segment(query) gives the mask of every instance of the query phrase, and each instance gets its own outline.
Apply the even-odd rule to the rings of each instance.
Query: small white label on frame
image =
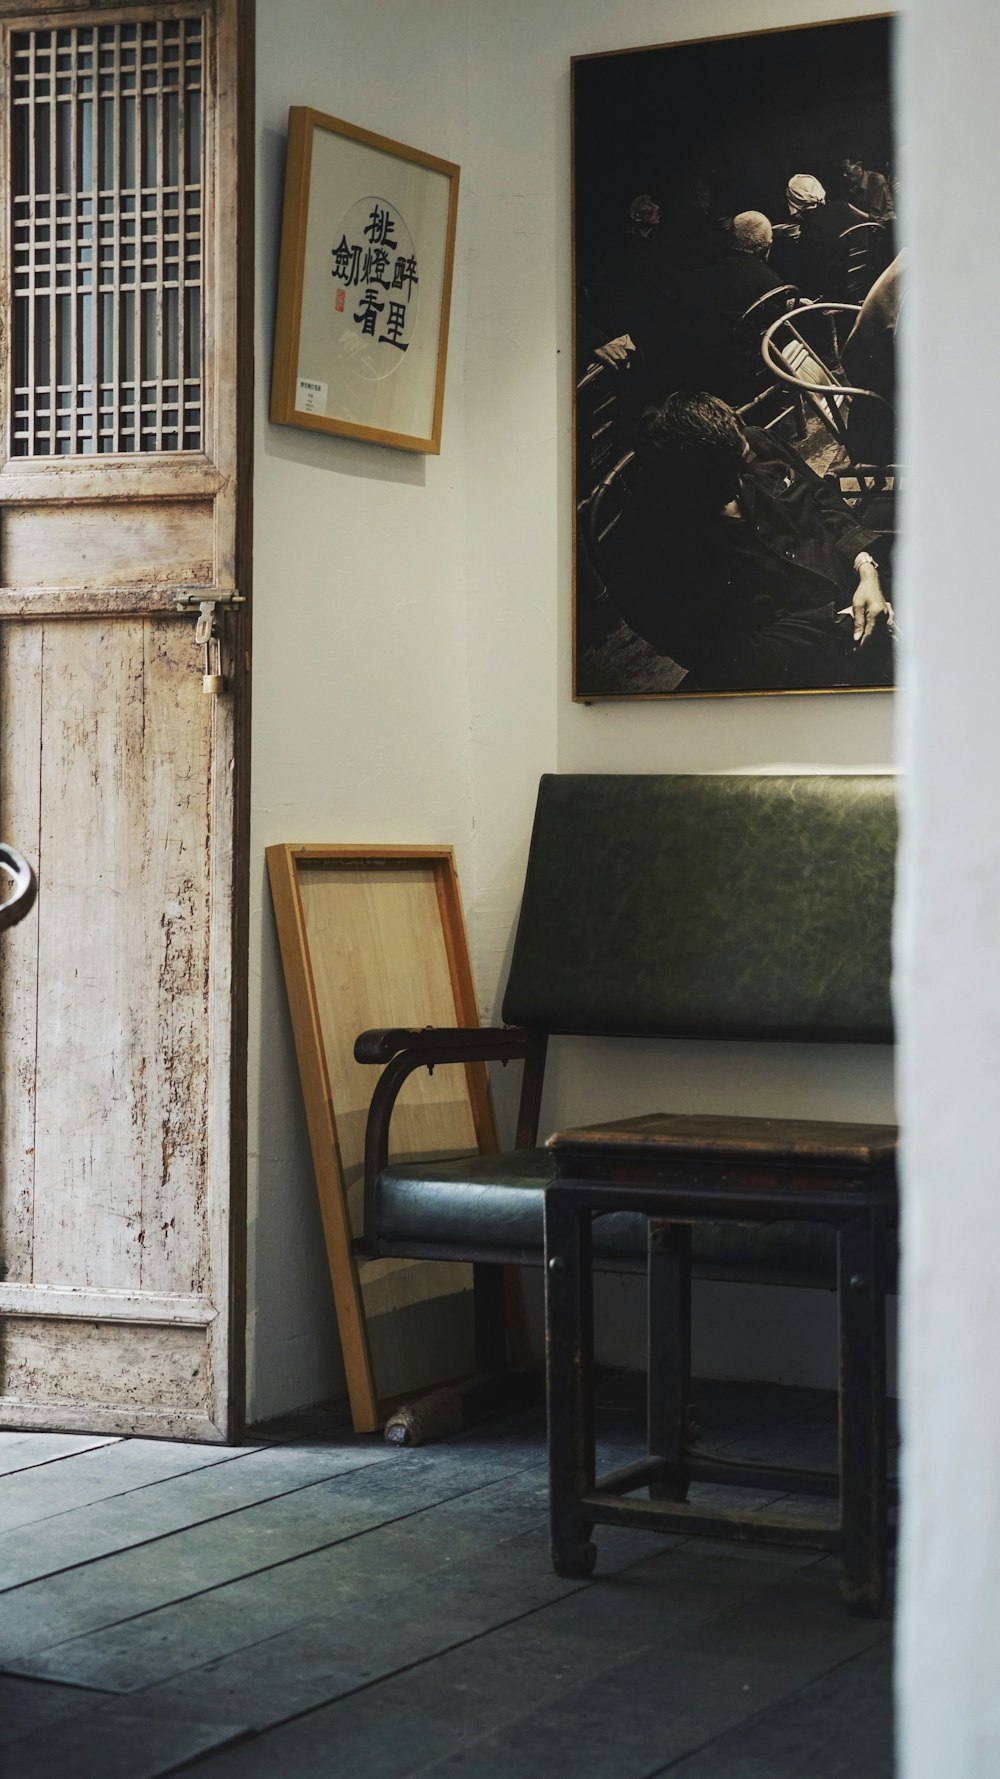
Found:
[[[326,414],[328,383],[302,378],[298,378],[297,386],[296,410],[300,412]]]

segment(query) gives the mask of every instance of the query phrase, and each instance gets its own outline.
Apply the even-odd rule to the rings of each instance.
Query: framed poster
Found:
[[[886,689],[893,684],[895,497],[899,476],[895,445],[894,362],[903,273],[890,93],[892,18],[879,18],[581,57],[573,61],[575,349],[575,538],[574,694],[578,700]]]
[[[458,166],[309,108],[290,109],[270,418],[274,421],[427,453],[439,453],[459,176]]]

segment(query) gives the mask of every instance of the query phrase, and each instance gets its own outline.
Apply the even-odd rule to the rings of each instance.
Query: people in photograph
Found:
[[[631,198],[617,224],[594,255],[581,280],[577,310],[577,361],[578,375],[593,360],[617,371],[635,369],[663,332],[676,300],[676,275],[668,248],[664,245],[660,205],[652,194],[642,191]]]
[[[710,223],[700,205],[686,195],[680,210],[672,201],[664,210],[653,195],[643,191],[630,199],[619,227],[606,240],[580,284],[577,315],[577,356],[578,376],[594,360],[617,372],[629,370],[630,399],[638,409],[658,390],[675,385],[690,359],[690,342],[687,336],[690,285],[696,269],[716,258],[724,239],[720,230]]]
[[[631,355],[636,352],[636,345],[629,334],[625,333],[600,344],[594,348],[593,357],[601,363],[616,371],[629,365],[632,361]]]
[[[600,336],[600,344],[637,332],[637,315],[642,321],[650,293],[660,286],[663,273],[660,205],[652,195],[642,191],[631,198],[620,218],[599,249],[583,275],[582,306],[590,325]]]
[[[875,281],[861,306],[856,321],[842,349],[842,361],[847,382],[857,388],[869,390],[882,399],[875,401],[859,396],[852,397],[847,427],[851,456],[855,463],[888,464],[895,461],[895,351],[902,301],[904,253],[900,253]]]
[[[737,406],[755,393],[762,369],[758,338],[765,324],[780,312],[780,302],[768,316],[762,316],[757,331],[740,326],[748,309],[784,286],[781,279],[768,263],[773,236],[771,222],[762,212],[750,210],[736,214],[729,227],[726,249],[714,262],[691,274],[682,320],[686,346],[684,369],[686,384],[711,390]]]
[[[846,230],[858,224],[859,218],[846,199],[828,199],[824,186],[814,175],[797,173],[790,178],[786,186],[787,221],[773,225],[772,263],[784,280],[796,284],[805,300],[843,301],[846,293],[847,251],[843,238]]]
[[[668,241],[671,258],[677,267],[688,273],[713,262],[726,247],[727,221],[714,211],[712,178],[706,170],[697,170],[677,173],[664,196],[663,209],[664,238]]]
[[[739,320],[750,305],[780,285],[782,280],[768,263],[773,241],[773,230],[769,219],[761,211],[747,210],[732,218],[725,250],[713,264],[702,269],[693,281],[692,292],[697,303],[705,305],[719,318],[731,324]]]
[[[639,193],[631,200],[627,209],[626,232],[648,239],[659,225],[661,218],[660,206],[650,193]]]
[[[866,169],[857,147],[849,146],[842,155],[840,165],[847,200],[862,219],[888,226],[895,221],[895,198],[890,183],[884,175],[875,170]]]
[[[641,475],[634,499],[606,542],[607,591],[631,628],[659,651],[689,669],[689,689],[729,691],[832,688],[892,684],[892,609],[883,586],[887,562],[884,543],[854,519],[835,488],[813,473],[792,448],[768,432],[744,427],[726,401],[706,393],[673,393],[644,414],[637,457]]]
[[[825,189],[819,180],[809,174],[794,174],[788,181],[785,192],[786,219],[772,224],[772,258],[782,265],[788,256],[792,254],[797,268],[798,245],[801,240],[803,219],[825,202]]]
[[[604,365],[613,371],[627,370],[633,364],[637,346],[629,333],[625,332],[611,338],[607,338],[607,328],[593,321],[578,304],[576,320],[576,350],[578,373],[594,362]]]

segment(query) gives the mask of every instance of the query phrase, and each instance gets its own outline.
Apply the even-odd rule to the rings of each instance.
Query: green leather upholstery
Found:
[[[564,1033],[889,1042],[892,1035],[890,996],[891,932],[896,824],[893,780],[878,776],[689,776],[549,775],[541,781],[522,906],[503,1011],[504,1021]]]
[[[544,1244],[544,1186],[555,1176],[552,1155],[541,1148],[425,1164],[399,1164],[383,1171],[376,1184],[374,1211],[381,1252],[407,1254],[436,1251],[529,1264],[541,1264]],[[765,1280],[777,1278],[833,1288],[837,1274],[834,1230],[801,1222],[758,1225],[704,1222],[692,1227],[692,1256],[696,1275]],[[595,1220],[594,1249],[598,1263],[638,1261],[646,1254],[647,1225],[644,1217],[618,1213]]]

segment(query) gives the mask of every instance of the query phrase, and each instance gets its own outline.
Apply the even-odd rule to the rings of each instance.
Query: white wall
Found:
[[[912,612],[905,631],[900,737],[908,778],[898,945],[901,1034],[901,1100],[906,1136],[904,1251],[904,1556],[899,1651],[902,1779],[994,1779],[1000,1771],[1000,1216],[996,1111],[1000,1090],[1000,842],[996,787],[1000,716],[995,677],[1000,650],[996,520],[998,365],[993,347],[1000,280],[1000,231],[992,214],[984,217],[962,170],[1000,165],[996,72],[1000,64],[1000,15],[991,0],[952,0],[944,33],[935,0],[914,0],[903,88],[910,235],[914,244],[907,340],[908,592]]]
[[[380,0],[376,7],[335,0],[263,0],[258,10],[258,307],[251,907],[249,1414],[254,1419],[337,1393],[343,1378],[263,858],[265,844],[281,841],[454,843],[464,877],[471,877],[472,792],[470,775],[464,519],[467,507],[463,379],[467,280],[456,279],[442,456],[426,457],[269,425],[267,415],[287,113],[291,104],[309,105],[461,162],[466,158],[467,60],[464,6],[452,0]],[[457,245],[461,264],[471,250],[464,216]]]
[[[258,0],[260,179],[258,451],[256,485],[251,1092],[251,1413],[261,1415],[313,1399],[335,1387],[334,1344],[310,1173],[260,850],[269,839],[450,840],[457,844],[484,1018],[495,1013],[506,972],[538,775],[543,771],[889,767],[892,761],[892,696],[783,697],[575,707],[570,695],[571,383],[569,64],[572,54],[870,13],[853,0],[556,0],[378,0]],[[463,172],[443,455],[424,460],[266,424],[284,118],[290,103],[308,103],[460,161]],[[882,1052],[834,1054],[816,1046],[765,1057],[754,1047],[632,1045],[590,1053],[568,1042],[556,1047],[542,1120],[548,1125],[677,1103],[780,1114],[892,1117],[891,1063]],[[702,1345],[713,1367],[731,1370],[751,1340],[768,1366],[785,1353],[783,1376],[824,1376],[825,1355],[788,1335],[773,1293],[728,1294],[729,1338]]]

